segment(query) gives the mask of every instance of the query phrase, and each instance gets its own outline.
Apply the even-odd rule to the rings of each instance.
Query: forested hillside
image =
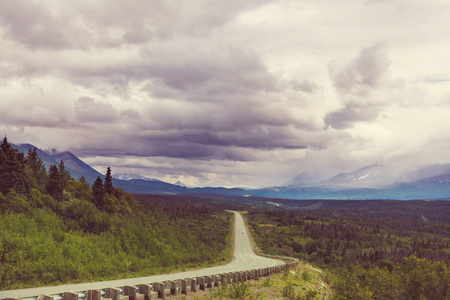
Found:
[[[250,212],[247,217],[257,244],[265,253],[291,256],[314,263],[330,271],[329,280],[334,288],[337,299],[450,299],[450,225],[448,221],[449,201],[437,201],[419,202],[409,201],[396,206],[394,202],[380,202],[376,209],[327,209],[284,211],[271,210]],[[417,211],[409,216],[405,211]]]
[[[227,260],[230,256],[231,214],[225,213],[221,208],[212,206],[208,208],[194,205],[179,199],[176,205],[147,199],[144,204],[139,203],[131,194],[113,186],[109,167],[104,182],[98,177],[91,188],[82,177],[78,180],[73,179],[65,169],[63,160],[58,166],[52,164],[48,174],[36,151],[30,150],[26,155],[12,148],[5,137],[0,147],[0,290],[17,288],[148,275],[213,264]]]

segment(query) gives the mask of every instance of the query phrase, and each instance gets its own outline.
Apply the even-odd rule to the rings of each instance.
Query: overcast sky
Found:
[[[42,1],[0,0],[0,130],[12,143],[32,143],[41,149],[69,150],[103,173],[109,165],[115,173],[127,172],[195,186],[270,186],[282,184],[303,171],[324,172],[330,176],[376,163],[402,166],[450,162],[450,2],[446,0],[308,0],[265,1],[249,0],[197,0],[181,1],[159,0],[112,0]]]

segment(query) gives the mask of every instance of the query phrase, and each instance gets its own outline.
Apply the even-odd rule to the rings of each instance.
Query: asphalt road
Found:
[[[43,294],[58,294],[66,292],[79,292],[91,289],[103,289],[109,287],[120,287],[128,285],[149,284],[156,282],[186,278],[193,278],[201,276],[240,271],[274,266],[284,264],[282,261],[274,259],[262,257],[255,254],[250,239],[249,234],[245,226],[242,216],[235,211],[235,228],[234,259],[229,263],[224,265],[202,269],[161,275],[107,281],[76,284],[72,284],[56,286],[4,291],[0,291],[0,299],[5,299],[9,297],[22,298],[34,297]]]

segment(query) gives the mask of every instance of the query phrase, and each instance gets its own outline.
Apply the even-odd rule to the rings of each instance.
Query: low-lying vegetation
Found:
[[[253,211],[247,215],[256,243],[264,253],[290,256],[309,261],[327,270],[327,281],[331,283],[335,291],[335,299],[449,299],[450,291],[450,224],[430,222],[431,216],[418,219],[405,218],[403,212],[404,206],[396,213],[395,206],[389,205],[385,215],[378,213],[374,216],[368,210],[366,214],[345,210],[341,215],[339,210]],[[444,209],[450,207],[450,202],[441,201],[436,203],[430,202],[430,206],[435,204]]]

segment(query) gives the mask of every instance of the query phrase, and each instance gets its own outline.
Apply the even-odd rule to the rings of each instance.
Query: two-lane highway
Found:
[[[65,292],[76,292],[85,291],[91,289],[103,289],[109,287],[120,287],[128,285],[149,284],[156,282],[186,278],[194,278],[200,276],[211,275],[223,273],[241,271],[268,267],[285,264],[280,260],[273,259],[259,256],[254,252],[250,238],[242,217],[239,213],[233,212],[235,217],[234,259],[229,263],[224,265],[197,270],[153,276],[107,281],[64,285],[49,287],[44,287],[16,290],[4,291],[0,291],[0,299],[4,299],[9,297],[22,298],[32,297],[43,294],[59,294]]]

